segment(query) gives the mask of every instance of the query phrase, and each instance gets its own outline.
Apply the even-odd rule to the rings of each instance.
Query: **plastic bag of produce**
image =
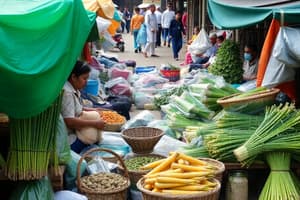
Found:
[[[126,80],[130,81],[132,73],[131,71],[124,69],[120,69],[116,67],[112,67],[109,71],[109,74],[108,74],[111,79],[118,78],[118,77],[122,77]]]
[[[56,145],[56,150],[58,155],[59,163],[60,164],[66,164],[70,161],[71,157],[71,153],[70,146],[68,142],[68,132],[62,116],[60,114],[57,126]]]
[[[148,127],[157,128],[163,130],[164,134],[169,136],[173,138],[176,138],[176,133],[168,126],[168,122],[165,120],[155,120],[151,122],[147,125]]]
[[[144,105],[147,104],[151,104],[153,102],[154,98],[154,96],[153,95],[142,92],[135,92],[134,95],[134,103],[137,109],[144,109]]]
[[[117,77],[119,78],[115,78],[105,83],[104,87],[109,89],[118,84],[129,84],[127,80],[122,77]]]
[[[49,177],[46,177],[39,180],[32,181],[20,182],[19,183],[13,192],[11,197],[9,198],[12,200],[31,200],[54,199],[54,195],[51,184],[48,178]]]
[[[196,38],[192,43],[192,44],[188,46],[188,48],[189,52],[193,55],[205,53],[206,50],[211,47],[211,43],[210,43],[208,35],[206,31],[202,28],[200,32]]]
[[[134,84],[135,87],[140,88],[146,88],[155,86],[159,84],[163,84],[169,82],[169,80],[165,78],[160,77],[158,74],[141,74],[139,78]]]
[[[76,153],[71,150],[71,160],[67,163],[66,168],[65,175],[64,173],[64,178],[66,185],[66,189],[70,189],[71,190],[76,187],[76,183],[75,183],[77,175],[77,165],[81,157],[80,155]],[[83,174],[86,169],[87,165],[86,161],[83,161],[81,164],[80,169],[81,175]]]
[[[59,191],[54,194],[54,200],[87,200],[89,199],[85,196],[71,191],[64,190],[66,191]]]
[[[137,127],[143,126],[147,126],[148,124],[149,123],[155,119],[155,117],[150,111],[146,110],[144,110],[138,114],[133,118],[125,123],[122,128],[123,130],[125,129]]]

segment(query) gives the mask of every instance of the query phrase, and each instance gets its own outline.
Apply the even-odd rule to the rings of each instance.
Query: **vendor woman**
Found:
[[[84,128],[93,128],[102,130],[104,127],[104,122],[100,118],[91,120],[83,119],[80,117],[84,111],[100,111],[95,108],[87,108],[82,106],[81,101],[80,94],[80,90],[84,88],[88,80],[91,69],[89,65],[81,61],[77,61],[63,88],[64,90],[62,102],[62,108],[61,113],[64,119],[65,123],[68,128],[68,132],[72,134],[76,134],[76,131],[80,131]],[[71,144],[71,148],[74,152],[79,153],[86,147],[90,145],[83,141],[77,136],[76,140]],[[94,143],[98,143],[95,140]]]

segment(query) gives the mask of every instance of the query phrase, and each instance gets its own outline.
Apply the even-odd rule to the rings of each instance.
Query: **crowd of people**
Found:
[[[159,6],[153,4],[146,7],[138,8],[140,7],[135,7],[133,16],[126,7],[121,14],[123,19],[122,24],[122,32],[126,31],[133,35],[134,47],[133,51],[136,53],[142,52],[145,57],[160,57],[154,52],[157,47],[165,46],[172,49],[173,59],[179,60],[179,53],[183,46],[185,37],[187,30],[187,17],[188,15],[186,9],[182,11],[174,11],[172,5],[173,4],[168,4],[166,9],[162,12]],[[189,71],[196,69],[209,67],[215,60],[217,51],[226,37],[223,33],[220,34],[214,31],[209,33],[209,38],[211,46],[209,49],[204,52],[195,54],[188,51],[188,46],[192,44],[200,32],[200,27],[194,27],[193,34],[190,40],[186,42],[187,46],[184,62],[180,64],[182,66],[189,65]],[[258,59],[257,47],[252,44],[246,44],[244,51],[244,61],[243,68],[245,73],[243,77],[244,81],[256,79]],[[140,39],[141,36],[145,39]]]

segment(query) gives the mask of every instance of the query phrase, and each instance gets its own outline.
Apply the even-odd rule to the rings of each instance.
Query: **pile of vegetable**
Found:
[[[277,106],[267,107],[264,119],[260,125],[246,142],[238,148],[233,151],[237,159],[244,165],[249,165],[255,160],[256,156],[264,152],[276,151],[277,150],[284,151],[286,150],[299,153],[299,140],[300,142],[299,126],[297,127],[300,123],[300,113],[295,108],[293,104],[286,104]]]
[[[127,187],[128,185],[128,179],[118,174],[112,173],[98,173],[88,176],[82,177],[81,179],[82,185],[84,188],[98,192],[111,192],[121,190]]]
[[[158,108],[159,108],[163,105],[164,105],[168,104],[170,100],[172,95],[179,96],[183,93],[183,91],[187,90],[187,86],[183,85],[183,86],[176,87],[169,90],[163,92],[159,94],[155,95],[154,100],[154,105]]]
[[[199,160],[188,156],[181,153],[172,152],[168,158],[157,161],[144,166],[142,169],[153,169],[144,176],[144,180],[143,187],[148,190],[155,192],[158,192],[172,194],[190,194],[213,190],[218,185],[217,180],[211,179],[215,174],[217,167],[205,161]]]
[[[131,158],[125,160],[124,162],[128,170],[132,170],[136,171],[137,170],[141,170],[141,167],[145,165],[161,159],[160,157],[152,156],[139,156]]]
[[[102,120],[107,124],[124,124],[126,121],[125,117],[124,117],[116,112],[114,111],[101,111],[100,114]]]
[[[222,44],[222,45],[218,50],[216,58],[216,62],[209,66],[208,71],[209,69],[209,72],[215,75],[223,76],[227,83],[241,83],[243,76],[242,62],[240,54],[240,49],[238,44],[231,40],[225,40]]]
[[[258,116],[239,113],[233,112],[223,111],[214,117],[212,122],[199,126],[189,126],[185,129],[184,133],[184,138],[190,142],[188,146],[183,148],[182,151],[188,155],[195,157],[210,157],[218,160],[225,161],[236,161],[233,151],[241,145],[253,134],[255,130],[263,120],[263,116]]]
[[[48,166],[51,153],[54,157],[54,166],[58,167],[58,158],[55,150],[56,142],[57,126],[61,105],[62,95],[60,95],[51,106],[41,113],[32,117],[24,119],[18,119],[10,118],[10,146],[7,161],[6,174],[9,179],[14,180],[34,180],[42,178],[48,174]]]

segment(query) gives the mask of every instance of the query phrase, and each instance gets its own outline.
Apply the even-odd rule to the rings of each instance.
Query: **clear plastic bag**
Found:
[[[143,126],[147,126],[148,124],[149,123],[155,119],[155,117],[150,111],[146,110],[144,110],[138,114],[130,120],[125,123],[122,128],[123,130],[125,129],[137,127]]]
[[[209,40],[207,32],[202,28],[195,40],[193,41],[191,45],[188,46],[188,51],[193,55],[205,53],[205,51],[211,47],[211,44]]]

